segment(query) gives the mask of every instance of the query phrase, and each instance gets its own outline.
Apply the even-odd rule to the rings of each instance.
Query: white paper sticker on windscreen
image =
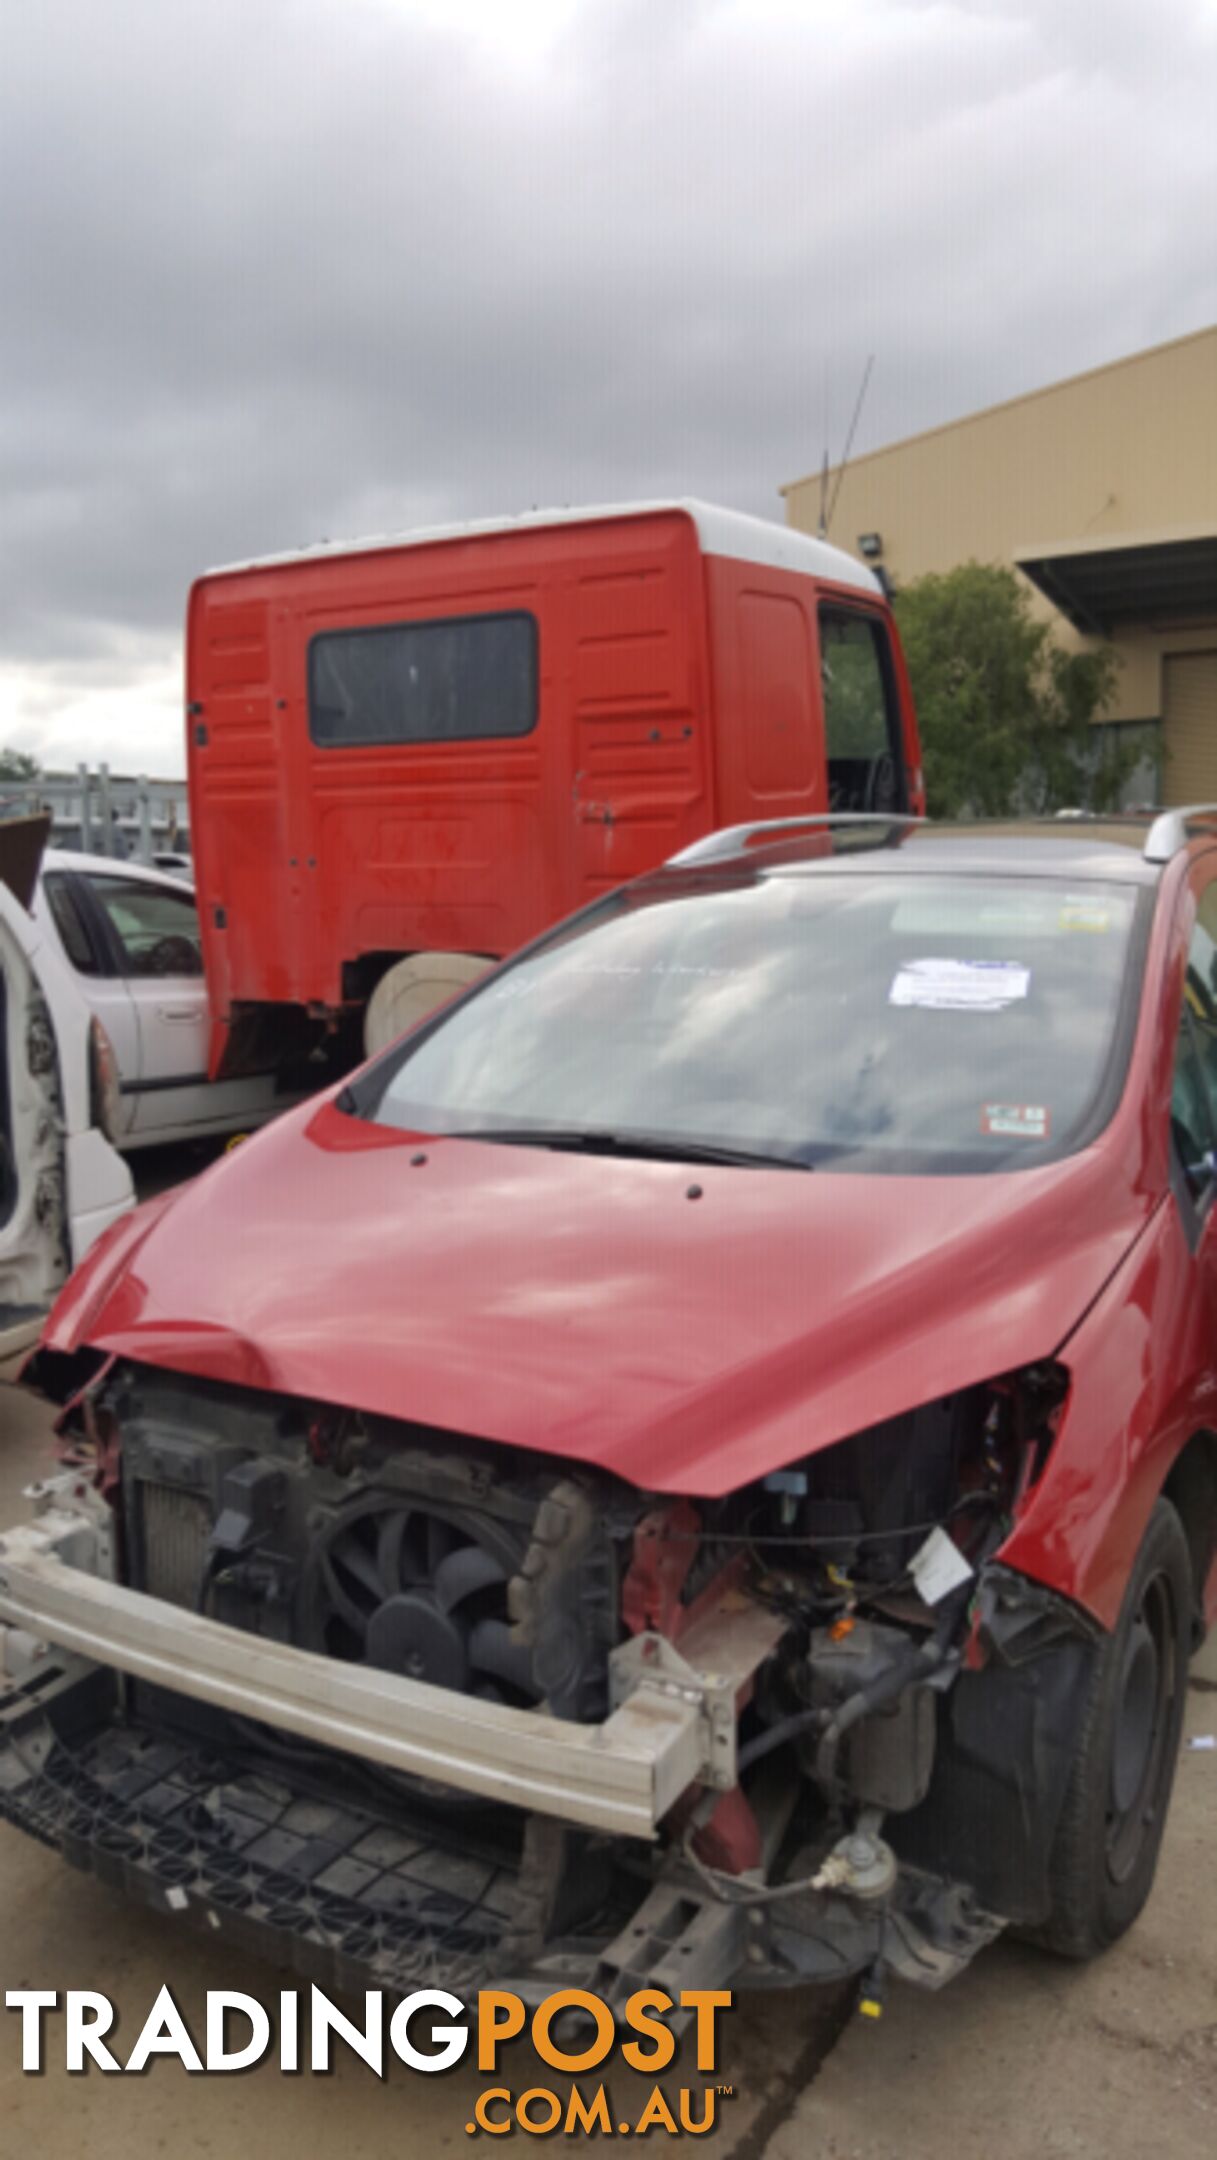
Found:
[[[929,958],[909,962],[898,971],[888,996],[890,1005],[960,1011],[997,1012],[1028,996],[1030,969],[1017,963],[997,960]]]

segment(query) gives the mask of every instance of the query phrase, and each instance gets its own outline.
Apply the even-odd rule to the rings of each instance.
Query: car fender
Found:
[[[1176,1201],[1168,1194],[1105,1288],[1056,1354],[1070,1374],[1070,1393],[1045,1468],[1023,1503],[1013,1531],[1000,1552],[1003,1563],[1071,1598],[1107,1627],[1113,1627],[1137,1550],[1172,1467],[1196,1431],[1217,1428],[1217,1382],[1202,1302],[1195,1294],[1194,1265]]]
[[[86,1345],[92,1320],[119,1277],[135,1257],[146,1238],[175,1196],[172,1188],[123,1213],[98,1234],[83,1260],[64,1286],[51,1309],[42,1338],[42,1348],[71,1353]]]

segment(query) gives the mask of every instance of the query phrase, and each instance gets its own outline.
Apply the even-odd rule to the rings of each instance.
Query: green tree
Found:
[[[37,759],[27,753],[7,747],[0,747],[0,782],[33,782],[39,777],[40,769]]]
[[[1119,665],[1111,650],[1071,651],[1058,644],[1049,625],[1033,616],[1028,589],[1010,568],[970,562],[947,573],[924,576],[898,594],[896,612],[919,720],[929,808],[934,817],[1036,815],[1067,807],[1112,808],[1142,752],[1140,744],[1119,744],[1092,725],[1110,708]]]

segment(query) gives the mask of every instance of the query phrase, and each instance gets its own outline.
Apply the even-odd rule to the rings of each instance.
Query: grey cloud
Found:
[[[42,0],[11,23],[0,107],[3,313],[0,319],[0,653],[26,671],[30,724],[44,714],[66,662],[121,687],[124,652],[172,644],[191,576],[209,563],[326,534],[559,502],[690,491],[780,515],[775,488],[819,462],[826,365],[836,449],[867,351],[878,356],[859,449],[1200,324],[1217,314],[1212,222],[1217,16],[1205,0],[942,4],[942,0],[810,0],[804,9],[751,0],[586,0],[542,63],[523,69],[405,0],[106,0]]]

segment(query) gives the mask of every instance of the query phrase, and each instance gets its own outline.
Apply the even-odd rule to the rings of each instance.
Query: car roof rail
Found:
[[[759,840],[775,842],[787,835],[795,835],[804,830],[876,828],[888,833],[928,823],[924,817],[900,813],[850,812],[822,812],[733,825],[710,833],[666,860],[665,867],[684,867],[726,860],[743,853]]]
[[[1152,823],[1143,848],[1143,860],[1152,863],[1166,863],[1185,848],[1194,835],[1189,828],[1197,824],[1217,825],[1217,803],[1202,803],[1172,808],[1159,814]]]

